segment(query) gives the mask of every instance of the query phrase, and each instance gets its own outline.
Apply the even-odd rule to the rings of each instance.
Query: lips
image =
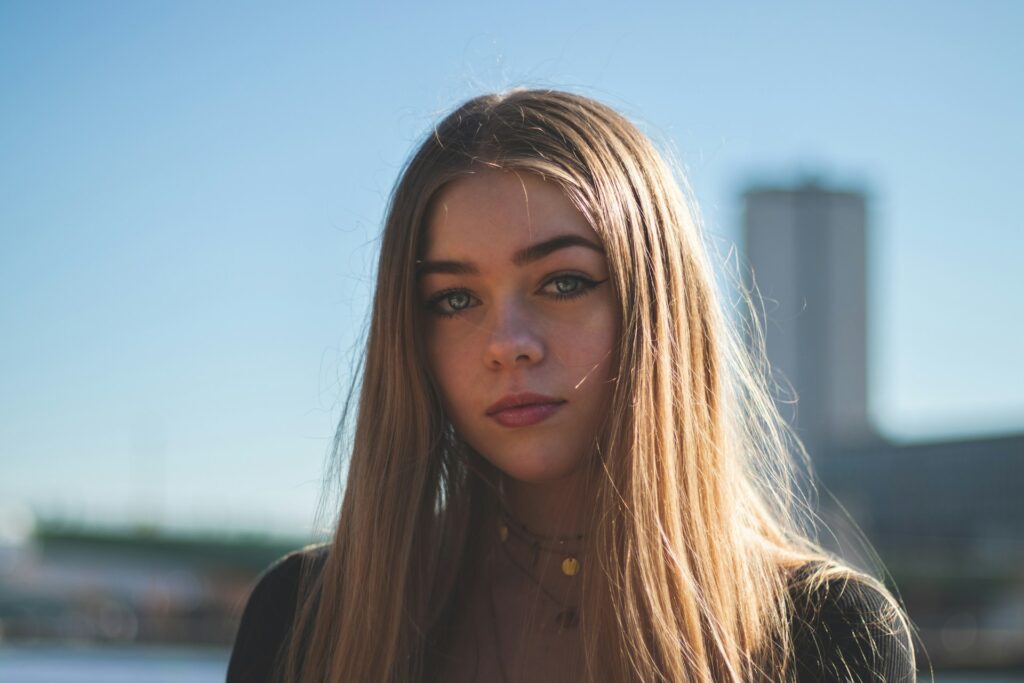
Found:
[[[505,427],[523,427],[539,423],[559,411],[566,401],[553,397],[531,393],[508,394],[486,410],[486,415]]]

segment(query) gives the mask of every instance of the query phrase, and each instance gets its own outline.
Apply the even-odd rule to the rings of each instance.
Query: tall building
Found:
[[[744,228],[747,259],[765,307],[764,333],[770,365],[796,393],[795,416],[792,406],[781,406],[813,458],[821,458],[837,445],[858,446],[877,441],[868,419],[867,355],[866,212],[864,195],[855,192],[827,190],[812,182],[795,188],[755,188],[744,194]]]
[[[797,407],[781,405],[814,461],[821,516],[831,528],[821,541],[855,564],[875,570],[873,546],[897,581],[932,663],[963,667],[1024,666],[1024,512],[1024,497],[1018,492],[1024,477],[1024,432],[908,444],[892,444],[874,432],[867,416],[867,227],[864,195],[858,193],[829,190],[812,183],[792,188],[753,188],[743,195],[747,263],[764,302],[765,343],[769,362],[794,388]],[[870,539],[871,548],[861,543],[862,535]]]

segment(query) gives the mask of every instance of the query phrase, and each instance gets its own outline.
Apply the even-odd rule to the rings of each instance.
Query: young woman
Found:
[[[798,522],[790,442],[755,363],[720,310],[696,215],[652,143],[621,115],[589,98],[558,91],[518,90],[471,99],[451,113],[427,136],[400,176],[387,213],[347,481],[333,542],[290,555],[265,572],[248,602],[232,656],[228,680],[347,681],[914,681],[913,651],[904,615],[880,583],[840,565],[817,546]]]

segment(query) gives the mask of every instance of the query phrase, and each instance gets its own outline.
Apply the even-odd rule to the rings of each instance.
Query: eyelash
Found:
[[[577,274],[560,274],[551,277],[542,284],[541,289],[561,280],[572,280],[579,283],[579,287],[572,292],[549,294],[556,300],[563,301],[577,298],[590,293],[593,289],[607,281],[607,278],[599,281]],[[443,318],[452,318],[461,314],[470,307],[452,311],[444,311],[439,308],[440,304],[453,295],[462,294],[472,297],[467,290],[460,288],[451,288],[439,292],[426,301],[425,306],[429,312]]]

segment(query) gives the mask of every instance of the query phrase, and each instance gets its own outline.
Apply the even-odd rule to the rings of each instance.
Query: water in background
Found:
[[[46,648],[23,647],[18,649],[0,648],[0,681],[7,683],[224,683],[230,651],[223,649],[185,649],[136,647],[124,648]]]

